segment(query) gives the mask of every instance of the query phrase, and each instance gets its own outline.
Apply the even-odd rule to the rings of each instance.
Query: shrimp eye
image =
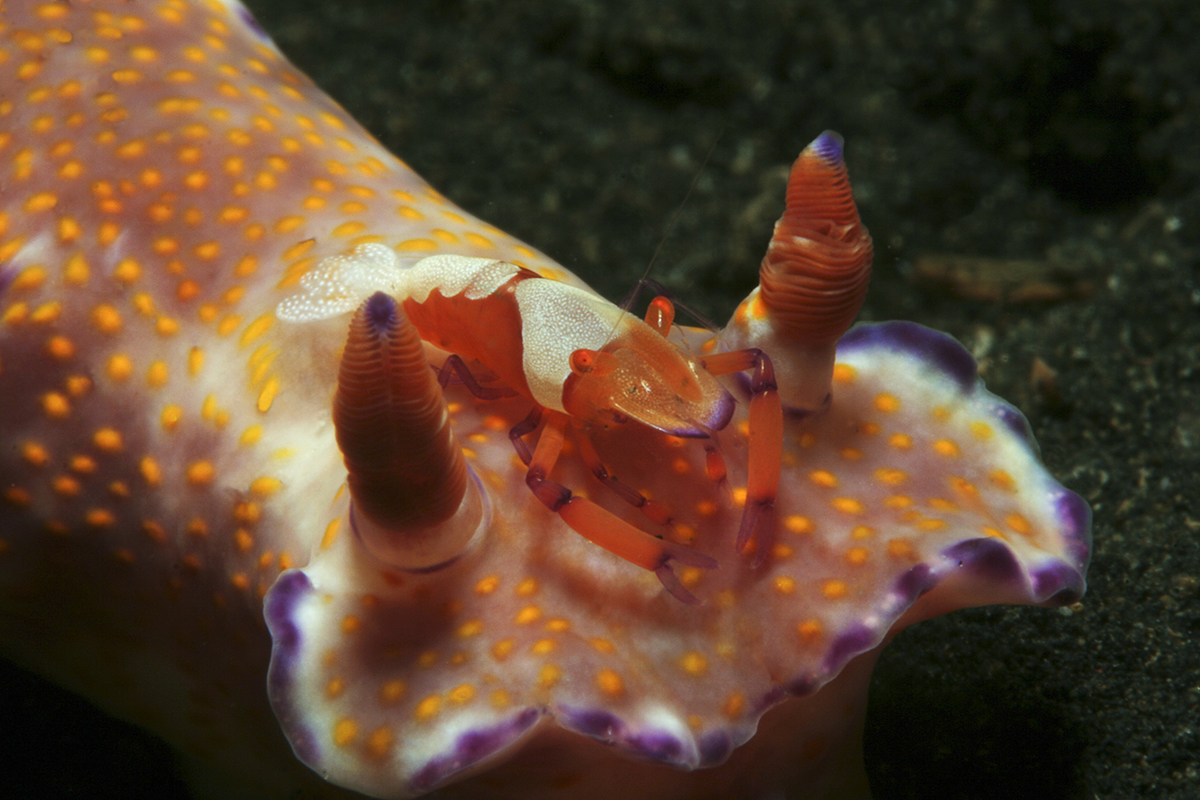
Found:
[[[573,352],[570,358],[570,366],[573,373],[580,375],[606,376],[616,370],[619,365],[617,357],[611,353],[586,349],[580,349]]]

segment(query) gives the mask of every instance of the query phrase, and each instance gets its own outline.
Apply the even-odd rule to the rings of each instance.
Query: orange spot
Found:
[[[605,694],[611,697],[616,697],[621,695],[624,691],[623,681],[619,674],[610,669],[602,669],[596,673],[596,683],[598,688]]]
[[[866,563],[870,554],[866,547],[854,547],[847,551],[845,558],[847,562],[854,566],[860,566]]]
[[[43,410],[46,415],[53,419],[62,419],[66,417],[70,414],[71,408],[69,401],[65,396],[57,392],[50,392],[42,396],[41,401]]]
[[[383,727],[379,727],[372,732],[368,737],[366,743],[366,750],[369,757],[378,760],[383,758],[388,754],[391,749],[394,737],[393,733],[389,728]]]
[[[745,713],[747,703],[745,697],[741,692],[735,691],[728,695],[722,705],[722,711],[725,716],[731,720],[739,718]]]
[[[846,514],[858,515],[865,512],[865,507],[863,503],[855,498],[843,497],[839,497],[831,501],[831,505],[837,510]]]
[[[63,361],[71,359],[75,354],[75,346],[70,340],[63,336],[54,336],[47,340],[46,347],[47,353],[56,360]]]
[[[935,452],[944,457],[957,457],[960,453],[958,446],[952,441],[945,439],[941,439],[934,442],[932,446]]]
[[[825,581],[822,585],[821,592],[827,599],[840,599],[847,595],[849,590],[847,585],[842,581],[834,579]]]
[[[183,409],[176,405],[167,405],[163,410],[160,419],[161,424],[164,429],[168,431],[174,431],[177,427],[183,415]]]
[[[113,428],[101,428],[94,433],[93,442],[96,447],[102,451],[109,453],[119,452],[123,446],[121,434]]]
[[[886,413],[891,413],[897,411],[900,406],[900,402],[894,395],[884,392],[875,396],[874,400],[874,404],[877,410]]]
[[[1033,530],[1032,525],[1027,518],[1020,514],[1016,513],[1011,513],[1005,517],[1005,522],[1008,527],[1017,533],[1026,536],[1032,535]]]
[[[335,724],[333,734],[333,742],[340,747],[344,747],[352,743],[358,735],[358,727],[355,722],[344,717]]]
[[[793,578],[786,576],[776,576],[773,581],[773,587],[776,592],[782,595],[789,595],[794,594],[797,584]]]
[[[92,324],[103,334],[112,335],[120,331],[123,323],[120,315],[116,308],[109,304],[101,304],[94,308],[91,315]]]
[[[514,618],[515,623],[521,625],[531,624],[536,621],[541,617],[542,613],[541,609],[537,606],[533,605],[528,605],[521,609]]]
[[[829,472],[824,470],[813,470],[808,476],[811,481],[818,486],[826,488],[833,488],[838,486],[838,480],[836,476]]]
[[[210,462],[205,460],[201,460],[192,463],[187,467],[186,474],[186,479],[190,485],[197,487],[209,485],[215,477],[215,466]]]

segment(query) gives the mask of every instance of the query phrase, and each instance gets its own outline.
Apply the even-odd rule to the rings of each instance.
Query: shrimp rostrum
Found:
[[[736,401],[717,376],[748,373],[741,385],[750,404],[746,498],[736,542],[760,564],[769,550],[782,451],[783,407],[813,411],[827,400],[829,376],[812,381],[812,364],[832,370],[832,348],[855,314],[862,295],[844,323],[814,322],[795,306],[823,293],[803,268],[798,279],[777,263],[798,247],[806,258],[829,240],[846,239],[845,225],[820,223],[815,231],[788,220],[794,204],[812,204],[812,172],[844,172],[839,138],[828,132],[807,148],[794,166],[787,207],[762,267],[763,282],[740,307],[711,354],[695,356],[670,339],[675,309],[664,297],[655,298],[643,320],[596,295],[509,262],[452,255],[434,255],[407,266],[384,244],[362,244],[348,255],[329,257],[301,280],[302,293],[279,304],[276,316],[286,321],[307,321],[355,310],[338,383],[333,417],[348,470],[354,528],[367,547],[396,566],[425,570],[453,560],[467,545],[460,515],[481,514],[443,409],[440,388],[457,379],[483,400],[518,395],[532,401],[532,412],[510,430],[510,440],[527,469],[526,483],[537,499],[580,535],[637,566],[654,572],[666,590],[685,603],[697,602],[672,569],[676,565],[714,570],[717,561],[688,547],[648,533],[549,478],[569,435],[577,444],[580,457],[600,481],[656,524],[670,524],[670,510],[610,475],[589,438],[590,430],[636,424],[677,437],[707,439],[709,476],[720,481],[725,469],[713,439],[732,419]],[[378,435],[355,434],[388,425],[381,407],[403,398],[430,398],[409,403],[420,416],[399,423],[410,466],[397,465]],[[439,370],[378,366],[423,361],[422,341],[451,354]],[[828,341],[797,357],[794,328],[812,340],[814,325]],[[785,384],[781,393],[772,359],[776,349],[792,354],[782,365]],[[448,541],[439,527],[453,520],[457,534]],[[397,480],[416,487],[416,492],[394,492]],[[861,267],[853,290],[866,290]],[[537,434],[532,450],[524,437]]]

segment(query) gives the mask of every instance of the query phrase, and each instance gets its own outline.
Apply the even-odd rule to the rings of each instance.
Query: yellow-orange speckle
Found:
[[[156,361],[151,363],[147,371],[146,378],[147,385],[153,388],[159,388],[163,386],[168,382],[169,374],[166,363],[162,361]]]
[[[279,479],[267,476],[256,478],[250,485],[250,493],[259,497],[267,497],[274,494],[282,488],[283,484]]]
[[[845,597],[848,593],[849,589],[845,582],[836,579],[825,581],[821,587],[821,592],[823,596],[829,599],[839,599]]]
[[[1000,489],[1011,492],[1016,491],[1016,485],[1015,481],[1010,474],[1003,470],[996,469],[989,472],[987,477],[989,482]]]
[[[932,446],[936,453],[944,457],[957,457],[960,453],[959,447],[953,441],[946,439],[939,439],[934,442]]]
[[[46,347],[47,353],[56,360],[61,361],[66,361],[72,358],[76,352],[75,347],[71,340],[64,336],[56,335],[47,340]]]
[[[46,448],[36,442],[27,442],[22,445],[21,451],[23,458],[31,465],[37,467],[43,467],[48,461],[50,456]]]
[[[518,584],[515,590],[516,595],[520,597],[529,597],[537,593],[539,589],[539,585],[536,579],[531,577],[527,577]]]
[[[152,457],[146,456],[139,463],[139,469],[146,483],[151,486],[157,486],[161,481],[161,470],[158,464]]]
[[[514,618],[514,622],[520,625],[524,625],[532,623],[538,620],[542,616],[542,611],[538,606],[532,605],[528,605],[521,609]]]
[[[884,392],[875,396],[874,401],[875,408],[881,412],[890,413],[897,411],[900,407],[900,402],[894,395]]]
[[[858,515],[865,512],[865,506],[861,501],[854,498],[844,497],[840,497],[832,500],[831,505],[840,512],[845,514]]]
[[[111,335],[120,331],[122,327],[122,319],[116,308],[109,304],[101,304],[94,308],[91,315],[92,325],[103,334]]]
[[[256,401],[256,408],[261,413],[265,413],[269,411],[280,388],[280,383],[278,378],[272,376],[264,385]]]
[[[333,698],[340,696],[345,691],[345,682],[343,678],[339,676],[335,676],[326,683],[326,693],[328,697]]]
[[[619,674],[610,669],[600,669],[596,675],[596,683],[598,688],[605,694],[611,697],[620,696],[624,691],[623,681]]]
[[[58,476],[51,481],[51,487],[53,491],[61,497],[74,497],[78,495],[81,490],[81,486],[78,480],[69,476]]]
[[[812,619],[808,619],[797,624],[796,629],[802,644],[810,644],[818,640],[821,636],[823,631],[823,627],[819,620]]]
[[[538,684],[540,688],[545,689],[552,688],[562,678],[562,668],[553,664],[547,664],[540,669],[538,677]]]
[[[492,593],[498,588],[500,581],[500,576],[493,574],[480,579],[475,585],[474,590],[478,595],[488,595]]]
[[[467,638],[475,636],[481,633],[484,627],[482,621],[475,619],[466,622],[460,625],[456,631],[456,635],[461,638]]]
[[[797,585],[795,579],[788,576],[778,576],[773,579],[773,587],[776,592],[782,595],[791,595],[795,593]]]
[[[745,696],[741,692],[735,691],[728,695],[722,705],[722,711],[727,718],[732,719],[740,718],[745,712],[747,706]]]
[[[705,675],[708,670],[708,659],[702,654],[695,651],[688,651],[680,658],[678,663],[681,670],[691,676],[698,677]]]
[[[354,721],[347,718],[343,718],[336,723],[334,727],[333,736],[334,743],[340,747],[345,747],[352,743],[356,738],[358,734],[358,725]]]
[[[799,535],[806,535],[812,533],[815,529],[815,525],[811,519],[802,515],[790,514],[783,519],[785,529],[792,533]]]
[[[830,472],[823,470],[814,470],[809,473],[809,479],[818,486],[826,488],[834,488],[838,486],[838,478]]]
[[[491,651],[494,658],[498,661],[503,661],[511,653],[515,646],[515,640],[508,638],[497,642],[492,646]]]
[[[43,412],[52,419],[62,419],[70,415],[71,408],[69,400],[63,395],[57,392],[49,392],[42,396],[41,401]]]
[[[869,556],[869,552],[867,548],[863,547],[853,547],[848,550],[845,557],[847,562],[854,566],[860,566],[866,563]]]
[[[589,643],[599,652],[607,654],[615,653],[616,649],[615,645],[610,640],[599,637],[594,637],[589,639]]]
[[[376,760],[384,758],[391,749],[394,738],[394,735],[390,729],[386,727],[379,727],[372,732],[368,737],[366,743],[366,749],[368,756]]]
[[[341,629],[343,633],[350,634],[354,633],[361,629],[362,625],[361,617],[351,614],[346,614],[341,621]]]
[[[111,511],[101,508],[88,509],[85,515],[85,521],[88,526],[96,528],[106,528],[115,524],[116,520],[115,516]]]
[[[205,486],[211,483],[215,476],[215,468],[211,461],[201,460],[188,465],[186,472],[186,481],[193,486]]]
[[[1027,536],[1033,532],[1033,527],[1027,518],[1018,513],[1010,513],[1005,518],[1005,522],[1007,526],[1015,532]]]
[[[906,434],[897,433],[889,436],[888,441],[889,445],[898,450],[906,450],[911,448],[913,443],[912,437]]]
[[[462,684],[450,690],[448,697],[451,702],[460,705],[467,703],[474,698],[476,691],[473,685],[467,684]]]
[[[875,475],[878,480],[883,483],[890,486],[896,486],[901,484],[908,480],[908,474],[903,470],[892,468],[880,468],[875,471]]]
[[[857,370],[853,366],[843,363],[836,363],[833,372],[833,379],[835,382],[848,384],[854,380],[857,374]]]
[[[113,428],[101,428],[94,433],[93,438],[93,444],[100,450],[107,453],[112,453],[119,452],[123,446],[121,434]]]
[[[384,683],[380,691],[380,697],[383,702],[389,704],[394,703],[402,699],[406,692],[406,684],[401,680],[396,679]]]
[[[164,407],[160,417],[160,421],[163,429],[169,432],[175,430],[183,416],[183,409],[176,405],[170,404]]]
[[[546,655],[553,651],[556,647],[558,643],[553,639],[547,638],[536,641],[530,648],[530,652],[535,655]]]

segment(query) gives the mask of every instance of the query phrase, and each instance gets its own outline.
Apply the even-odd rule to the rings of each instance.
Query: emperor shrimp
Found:
[[[697,602],[673,573],[672,562],[711,570],[718,565],[710,557],[643,531],[547,477],[558,460],[568,430],[579,443],[581,455],[596,476],[658,524],[670,521],[667,510],[611,477],[587,439],[588,428],[634,422],[679,437],[706,437],[728,425],[736,402],[715,376],[752,368],[749,493],[738,544],[745,550],[757,527],[768,531],[779,472],[781,412],[769,358],[757,349],[723,353],[700,360],[682,351],[667,338],[673,323],[673,307],[663,298],[655,299],[644,322],[599,297],[507,262],[447,255],[430,256],[407,268],[388,246],[364,243],[347,255],[328,258],[300,281],[303,292],[280,303],[276,315],[284,321],[301,322],[332,316],[361,306],[367,327],[412,326],[422,340],[452,355],[440,372],[443,387],[455,372],[481,398],[501,396],[495,388],[478,385],[467,365],[477,361],[508,390],[534,401],[534,411],[509,434],[528,470],[526,482],[537,498],[579,534],[639,567],[653,571],[671,594],[687,603]],[[358,503],[355,524],[388,525]],[[542,429],[532,453],[521,438]]]

